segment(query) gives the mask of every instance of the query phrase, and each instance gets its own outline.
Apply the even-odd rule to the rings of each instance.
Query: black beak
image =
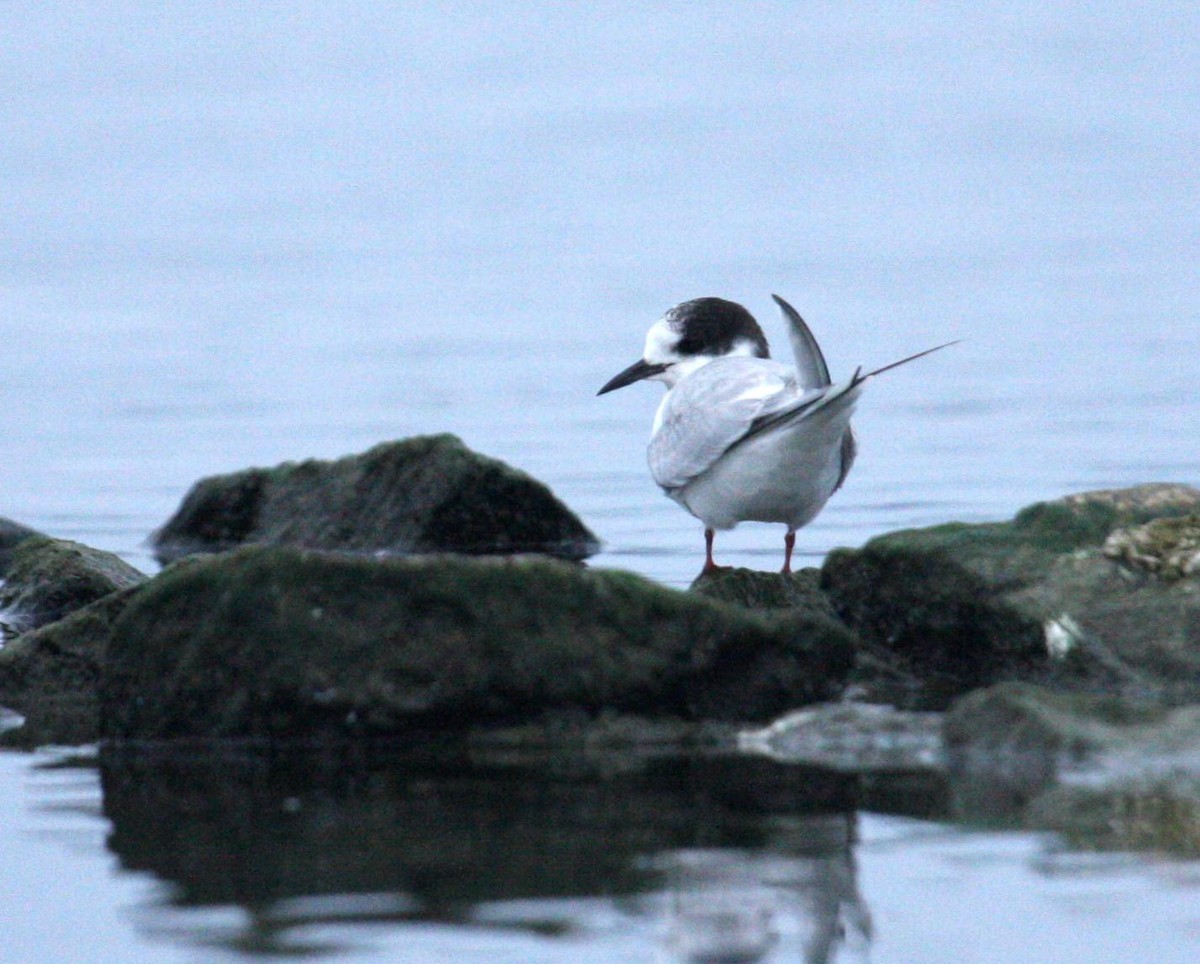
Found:
[[[614,377],[601,388],[596,395],[601,395],[626,386],[635,382],[661,373],[667,366],[663,364],[649,364],[643,360],[639,360]]]

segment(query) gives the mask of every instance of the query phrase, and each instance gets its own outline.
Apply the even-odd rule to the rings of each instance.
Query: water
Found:
[[[4,444],[0,514],[154,568],[144,541],[200,476],[296,458],[340,456],[389,438],[445,430],[544,479],[606,542],[597,564],[631,568],[672,585],[686,585],[702,560],[699,525],[653,489],[642,454],[658,391],[642,385],[597,400],[595,389],[638,355],[646,326],[675,301],[711,293],[746,303],[785,348],[768,294],[787,296],[813,326],[836,377],[956,337],[966,342],[871,384],[859,410],[860,458],[845,488],[797,541],[803,560],[891,529],[942,521],[1004,518],[1026,503],[1082,489],[1200,478],[1197,296],[1200,15],[1190,5],[864,4],[611,4],[596,12],[513,3],[491,12],[468,5],[162,4],[7,2],[1,48],[0,438]],[[875,922],[872,960],[953,959],[921,907],[1038,906],[1048,943],[1028,959],[1129,959],[1147,924],[1114,905],[1119,894],[1153,921],[1163,961],[1198,925],[1178,915],[1176,870],[1138,863],[1086,869],[1080,911],[1037,840],[969,836],[865,814],[859,822],[859,883]],[[46,908],[21,924],[38,938],[9,959],[96,959],[89,931],[162,959],[203,957],[188,935],[226,926],[194,910],[166,929],[130,921],[171,898],[161,874],[132,873],[107,851],[95,772],[73,772],[87,805],[67,837],[44,840],[39,796],[0,839],[11,901]],[[421,934],[430,958],[465,959],[467,945],[517,959],[621,960],[651,929],[595,897],[563,911],[592,921],[582,946],[503,929],[364,923],[385,957]],[[720,561],[768,569],[781,561],[778,527],[747,525],[717,541]],[[0,796],[22,800],[30,762],[3,756]],[[989,947],[974,927],[978,960],[1014,959],[1011,943]],[[1099,940],[1072,958],[1068,937],[1078,931]],[[996,934],[1018,932],[1020,919],[999,914]],[[498,894],[486,913],[512,911]]]

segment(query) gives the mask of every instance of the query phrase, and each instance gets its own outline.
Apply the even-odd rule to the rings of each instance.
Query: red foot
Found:
[[[792,574],[791,563],[795,540],[795,531],[789,529],[785,536],[785,559],[781,574]]]
[[[705,528],[706,555],[706,562],[701,572],[701,576],[723,571],[726,571],[733,567],[725,566],[719,566],[714,561],[712,552],[714,536],[714,530],[710,528]]]

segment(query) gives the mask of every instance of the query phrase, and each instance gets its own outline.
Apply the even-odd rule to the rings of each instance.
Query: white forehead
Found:
[[[646,338],[643,359],[651,363],[662,363],[677,360],[678,356],[676,349],[679,339],[679,334],[670,327],[665,318],[657,321],[649,329]]]

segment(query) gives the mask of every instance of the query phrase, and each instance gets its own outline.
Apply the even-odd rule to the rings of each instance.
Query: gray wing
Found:
[[[821,388],[831,385],[831,380],[828,368],[818,343],[810,330],[797,311],[781,297],[773,294],[772,297],[778,305],[786,323],[799,377],[799,384],[806,389]]]
[[[730,448],[766,419],[770,419],[811,403],[823,392],[801,392],[791,371],[778,363],[767,359],[732,357],[713,361],[685,378],[667,394],[660,407],[648,452],[648,458],[652,476],[659,485],[668,490],[679,488],[707,470]]]

